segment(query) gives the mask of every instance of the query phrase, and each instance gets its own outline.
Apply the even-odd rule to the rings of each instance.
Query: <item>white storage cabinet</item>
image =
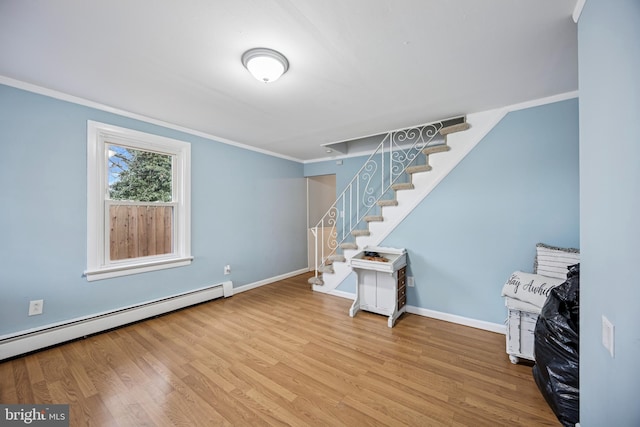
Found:
[[[396,320],[406,309],[406,249],[375,247],[368,247],[363,251],[357,254],[350,260],[350,266],[357,276],[356,297],[349,311],[350,316],[354,317],[359,310],[364,310],[388,316],[388,327],[393,327]],[[375,252],[386,258],[388,262],[364,260],[365,252]]]

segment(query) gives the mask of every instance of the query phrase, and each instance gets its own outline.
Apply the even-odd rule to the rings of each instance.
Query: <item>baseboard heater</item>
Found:
[[[200,303],[223,297],[230,297],[233,293],[232,281],[228,281],[215,285],[176,295],[147,302],[116,310],[76,319],[11,335],[0,337],[0,360],[23,354],[107,330]]]

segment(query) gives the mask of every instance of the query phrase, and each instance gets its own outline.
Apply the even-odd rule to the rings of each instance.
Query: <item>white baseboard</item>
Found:
[[[498,324],[465,317],[418,307],[406,305],[406,312],[413,314],[445,321],[497,333],[506,334],[506,326],[502,324]],[[346,299],[355,300],[355,294],[337,290],[331,290],[325,294],[341,297]]]
[[[445,321],[488,331],[502,334],[506,334],[506,326],[503,324],[498,324],[465,317],[418,307],[406,305],[406,312]]]
[[[282,280],[302,274],[309,272],[308,266],[307,268],[300,269],[295,271],[255,282],[245,285],[234,288],[233,291],[235,294],[243,292],[262,286],[266,285]]]
[[[231,281],[227,281],[222,283],[223,289],[223,294],[224,298],[227,298],[233,296],[234,292],[234,290],[233,285]]]
[[[81,318],[77,318],[62,322],[28,330],[8,335],[0,336],[0,361],[5,359],[75,339],[162,314],[192,305],[246,291],[308,272],[306,268],[256,282],[233,289],[231,281],[161,299]],[[408,305],[407,312],[502,334],[506,333],[506,326]],[[334,290],[329,293],[335,296],[353,300],[356,295],[348,292]]]
[[[335,296],[347,299],[354,300],[356,296],[354,293],[347,292],[334,289],[326,293],[326,294]]]
[[[80,318],[73,319],[8,335],[0,336],[0,360],[37,350],[141,320],[214,299],[228,296],[228,291],[233,287],[230,281],[188,292],[127,307]]]
[[[0,360],[37,350],[141,320],[199,303],[222,297],[229,297],[236,293],[242,292],[308,272],[307,267],[296,271],[235,288],[231,281],[221,283],[192,291],[119,309],[47,325],[6,335],[0,336]]]

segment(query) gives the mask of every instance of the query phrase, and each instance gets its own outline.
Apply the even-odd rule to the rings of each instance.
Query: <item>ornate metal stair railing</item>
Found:
[[[315,259],[315,279],[322,272],[330,268],[330,257],[336,253],[340,245],[351,236],[353,231],[357,229],[364,219],[384,196],[393,192],[392,185],[405,175],[406,168],[414,164],[424,148],[433,143],[443,126],[443,120],[434,123],[388,132],[380,143],[326,213],[311,230],[314,237]]]

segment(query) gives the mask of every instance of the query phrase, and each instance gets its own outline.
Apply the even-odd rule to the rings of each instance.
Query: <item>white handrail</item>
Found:
[[[379,144],[335,201],[312,230],[314,237],[315,263],[315,275],[317,279],[320,269],[327,265],[327,261],[330,256],[334,255],[339,247],[363,221],[370,212],[392,187],[397,180],[405,174],[406,168],[413,164],[425,148],[435,140],[443,126],[443,121],[431,123],[395,131],[387,133]],[[331,253],[325,254],[324,244],[325,240],[324,231],[325,226],[329,228],[329,242],[328,247]],[[322,236],[318,239],[318,228],[322,228]],[[379,187],[373,183],[379,181]],[[342,222],[338,228],[338,221]]]

